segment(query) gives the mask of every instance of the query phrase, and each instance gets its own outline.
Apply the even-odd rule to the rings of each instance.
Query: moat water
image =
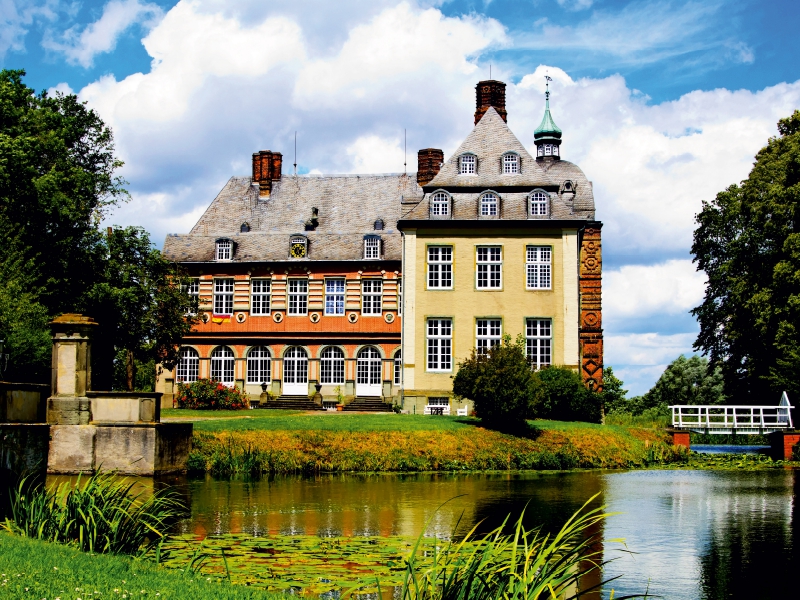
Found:
[[[500,525],[507,514],[517,515],[525,507],[527,524],[556,530],[595,493],[611,512],[620,512],[606,521],[603,532],[605,559],[616,559],[606,567],[604,578],[621,576],[603,590],[604,597],[646,592],[669,599],[788,598],[800,596],[800,472],[791,470],[749,471],[650,471],[547,473],[326,475],[314,477],[284,477],[254,481],[184,480],[193,514],[182,526],[183,531],[201,537],[208,534],[243,533],[254,535],[397,536],[416,537],[430,519],[429,535],[446,536],[463,534],[479,521],[479,531],[488,531]],[[624,538],[625,547],[611,540]]]

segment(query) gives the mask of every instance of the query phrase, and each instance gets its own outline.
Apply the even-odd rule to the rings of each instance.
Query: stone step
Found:
[[[270,401],[260,406],[260,408],[271,409],[298,410],[313,411],[321,410],[323,408],[305,396],[281,396],[274,400]]]
[[[356,397],[352,402],[344,407],[344,411],[357,412],[391,412],[391,405],[383,401],[382,399],[373,397]]]

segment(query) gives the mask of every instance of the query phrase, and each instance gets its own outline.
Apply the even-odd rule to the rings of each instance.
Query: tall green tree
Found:
[[[79,101],[75,95],[36,93],[22,82],[23,70],[1,70],[0,75],[0,219],[19,234],[20,245],[26,260],[34,258],[38,267],[33,285],[40,290],[39,301],[50,315],[82,309],[84,293],[95,281],[102,262],[102,238],[97,226],[105,211],[127,197],[123,180],[114,173],[123,164],[115,157],[112,132],[95,112]],[[0,247],[0,253],[9,253],[8,249]]]
[[[170,369],[178,362],[178,343],[198,320],[197,299],[186,292],[188,279],[175,264],[166,260],[152,244],[146,231],[140,227],[110,228],[104,242],[105,252],[101,277],[91,288],[88,297],[89,312],[99,324],[95,342],[97,362],[93,375],[95,389],[123,388],[130,391],[137,387],[137,369],[141,364],[152,368],[158,363]],[[124,375],[115,381],[110,378],[115,373]],[[113,365],[113,361],[125,363]]]
[[[800,397],[800,382],[795,372],[800,356],[800,178],[800,111],[795,111],[790,117],[780,120],[778,126],[779,135],[769,139],[767,145],[758,152],[754,166],[746,180],[719,193],[713,202],[704,202],[702,210],[698,215],[692,251],[699,270],[706,271],[708,282],[703,303],[691,312],[698,318],[701,329],[694,348],[708,354],[712,368],[721,367],[727,395],[738,402],[777,403],[781,390],[787,390],[793,398]]]
[[[710,367],[707,358],[695,355],[688,358],[681,355],[668,366],[651,389],[645,394],[630,401],[630,413],[639,414],[648,409],[655,409],[662,414],[669,414],[669,405],[702,405],[723,404],[725,400],[722,371],[720,366]]]

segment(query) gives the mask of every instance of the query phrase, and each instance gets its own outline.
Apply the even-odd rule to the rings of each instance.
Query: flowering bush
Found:
[[[186,384],[178,383],[178,393],[175,399],[178,407],[183,408],[205,410],[231,410],[249,408],[249,398],[246,392],[241,391],[234,387],[228,387],[215,380],[209,379],[200,379],[194,382]]]

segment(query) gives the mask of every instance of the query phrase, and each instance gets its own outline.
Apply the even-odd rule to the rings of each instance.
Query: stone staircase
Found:
[[[315,411],[322,410],[322,407],[318,405],[307,396],[297,395],[283,395],[274,400],[261,405],[259,408],[270,409],[300,410],[305,411]]]
[[[344,411],[351,412],[391,412],[392,410],[391,405],[383,401],[381,397],[356,397],[353,401],[344,407]]]

